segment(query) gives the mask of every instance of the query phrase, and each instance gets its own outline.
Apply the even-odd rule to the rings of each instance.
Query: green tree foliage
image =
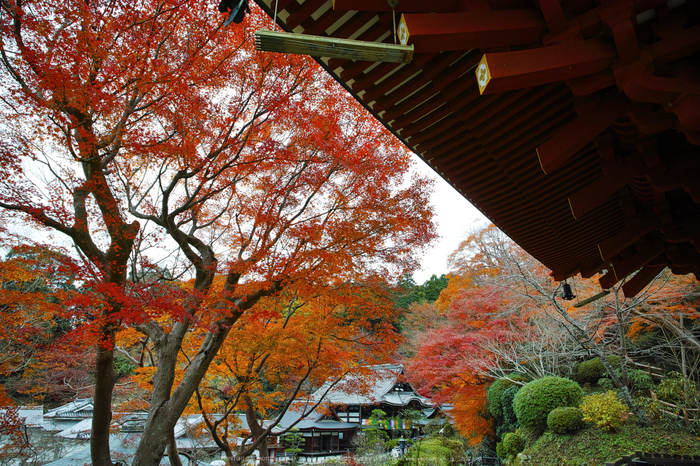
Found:
[[[305,442],[302,435],[298,428],[294,427],[282,436],[282,441],[285,447],[284,451],[292,454],[292,464],[296,464],[297,458],[299,453],[303,451],[301,445]]]
[[[371,426],[363,431],[367,439],[367,442],[369,446],[380,448],[389,437],[387,433],[383,428],[387,413],[380,409],[374,409],[369,419],[369,425]]]
[[[503,432],[515,431],[518,427],[517,418],[513,405],[513,400],[521,387],[517,385],[512,385],[503,391],[501,395],[501,405],[503,412],[503,420],[501,426],[498,426],[496,431],[497,435]]]
[[[403,309],[408,309],[411,304],[424,302],[433,303],[438,300],[442,290],[446,288],[449,280],[444,274],[439,277],[432,275],[430,279],[425,282],[421,285],[416,284],[412,277],[406,277],[400,282],[394,299],[396,307]]]

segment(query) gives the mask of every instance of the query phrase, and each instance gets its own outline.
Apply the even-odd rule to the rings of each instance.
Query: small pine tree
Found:
[[[366,437],[368,445],[379,450],[382,448],[384,443],[389,437],[385,430],[383,429],[384,425],[384,421],[386,417],[386,413],[380,409],[374,409],[369,419],[369,428],[364,429],[364,433]]]
[[[301,433],[298,428],[294,427],[282,436],[282,441],[285,446],[287,446],[284,451],[292,454],[292,465],[297,465],[298,454],[303,451],[301,446],[304,441],[303,437]]]

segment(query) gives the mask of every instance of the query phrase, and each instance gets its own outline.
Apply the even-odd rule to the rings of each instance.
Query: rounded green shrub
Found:
[[[507,458],[507,454],[505,451],[504,447],[503,442],[498,442],[496,445],[496,453],[498,457],[502,459],[506,459]]]
[[[583,399],[583,392],[580,386],[572,380],[554,376],[550,376],[528,383],[517,392],[513,401],[513,407],[518,421],[522,427],[530,427],[545,430],[549,413],[556,408],[578,406]]]
[[[594,394],[586,397],[580,407],[583,413],[583,419],[584,421],[593,423],[605,431],[617,431],[626,421],[630,415],[628,407],[619,400],[613,391],[607,391],[606,393],[598,394]]]
[[[501,395],[505,390],[513,385],[513,382],[507,379],[502,378],[494,381],[488,389],[487,392],[487,398],[490,414],[499,421],[503,416],[503,411],[501,403]]]
[[[599,357],[598,357],[579,363],[576,369],[578,380],[582,383],[588,383],[595,384],[601,377],[605,376],[607,372]],[[616,356],[607,356],[606,358],[614,368],[620,368],[620,359]]]
[[[454,463],[452,450],[444,444],[442,440],[438,438],[431,438],[415,444],[413,447],[408,450],[406,457],[409,461],[411,463],[420,459],[430,458],[431,464],[435,466],[448,466]]]
[[[552,410],[547,417],[547,427],[553,432],[559,434],[564,434],[579,431],[584,425],[582,410],[577,407],[563,407]]]
[[[502,449],[506,456],[510,455],[515,456],[519,453],[524,450],[525,446],[525,442],[523,438],[517,433],[511,432],[506,434],[503,438],[502,445]]]

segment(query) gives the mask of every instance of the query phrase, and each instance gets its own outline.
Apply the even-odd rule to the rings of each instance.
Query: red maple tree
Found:
[[[416,338],[417,349],[408,366],[411,375],[419,381],[419,390],[438,401],[451,403],[455,406],[453,417],[460,431],[476,446],[491,430],[490,424],[485,415],[486,390],[493,379],[488,376],[488,369],[493,363],[493,355],[489,348],[490,344],[517,341],[523,337],[520,329],[528,325],[516,315],[506,312],[508,302],[497,287],[462,289],[444,313],[444,318],[436,322]]]
[[[177,420],[235,322],[261,299],[291,287],[331,286],[378,274],[390,279],[416,267],[414,252],[434,238],[427,199],[430,184],[420,178],[404,183],[410,155],[308,58],[255,52],[252,32],[263,25],[258,9],[243,25],[222,29],[223,18],[205,2],[140,1],[135,3],[66,1],[26,2],[7,0],[2,3],[0,54],[3,80],[9,85],[1,105],[3,177],[0,181],[0,207],[31,225],[60,232],[74,244],[85,264],[81,277],[87,291],[74,309],[92,314],[83,320],[96,341],[95,404],[91,442],[93,465],[111,466],[108,441],[112,393],[118,375],[114,369],[114,346],[118,333],[129,327],[137,329],[153,344],[155,364],[149,418],[132,464],[158,464]],[[194,277],[192,287],[162,294],[154,277],[135,285],[127,276],[148,278],[152,271],[168,268],[170,277]],[[177,356],[189,331],[202,328],[203,340],[180,378]],[[160,247],[161,265],[153,267],[159,257],[134,248],[136,244]],[[211,287],[218,273],[224,278],[222,288]]]

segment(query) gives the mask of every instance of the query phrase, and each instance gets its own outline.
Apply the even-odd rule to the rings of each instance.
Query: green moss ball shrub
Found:
[[[577,379],[582,383],[588,383],[595,384],[599,379],[607,374],[607,372],[599,357],[597,357],[592,359],[582,362],[576,367]],[[606,358],[611,365],[615,368],[620,368],[620,359],[616,356],[607,356]]]
[[[549,376],[531,382],[522,387],[514,397],[513,406],[519,424],[524,427],[530,427],[542,430],[546,428],[548,415],[552,410],[562,407],[576,407],[583,401],[583,391],[577,382],[569,379],[553,376]]]
[[[594,394],[586,397],[580,407],[583,413],[583,421],[590,422],[595,424],[601,429],[609,432],[618,430],[626,421],[630,415],[628,407],[619,400],[613,391],[607,391],[606,393]]]
[[[498,457],[502,459],[506,459],[507,458],[507,454],[505,452],[503,442],[498,442],[496,445],[496,453]]]
[[[525,442],[521,435],[512,432],[506,434],[503,438],[502,444],[502,449],[506,456],[515,456],[519,453],[524,450],[525,446]]]
[[[557,434],[565,434],[575,432],[584,427],[583,414],[582,410],[577,407],[564,407],[552,410],[547,417],[547,427],[553,432]]]
[[[494,381],[488,389],[487,392],[487,398],[489,409],[489,411],[494,418],[500,421],[503,417],[503,411],[501,403],[501,395],[506,389],[514,385],[513,382],[507,379],[502,378]]]
[[[431,438],[416,444],[408,450],[407,455],[404,457],[409,461],[405,464],[414,464],[418,461],[423,462],[425,458],[430,458],[430,464],[437,466],[449,466],[454,464],[453,453],[451,449],[439,438]]]

